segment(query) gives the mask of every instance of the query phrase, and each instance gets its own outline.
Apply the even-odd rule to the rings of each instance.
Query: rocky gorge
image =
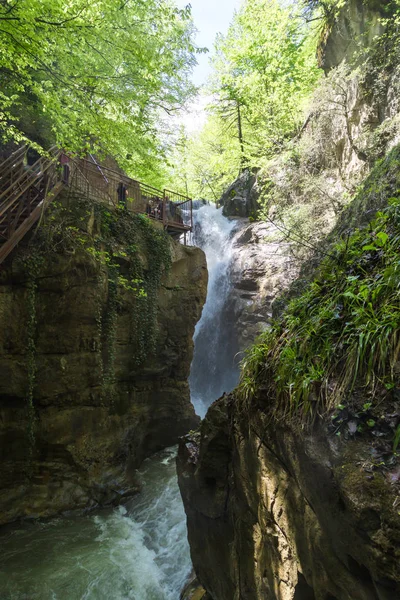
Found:
[[[57,207],[46,216],[39,235],[11,256],[0,275],[0,391],[1,423],[0,427],[1,469],[0,522],[6,523],[21,517],[47,517],[68,510],[117,503],[137,491],[136,470],[147,456],[176,442],[178,437],[197,425],[199,421],[190,402],[188,380],[193,347],[192,336],[206,296],[207,271],[203,251],[173,242],[167,235],[123,211],[117,217],[110,211],[66,194]],[[162,245],[165,263],[154,258],[154,248],[159,250]],[[140,264],[131,265],[138,255]],[[151,318],[142,311],[152,310]]]
[[[272,358],[266,342],[253,352],[255,364],[248,376],[245,371],[238,389],[217,401],[210,407],[198,433],[187,436],[181,441],[178,460],[179,483],[186,510],[191,554],[197,576],[203,587],[214,600],[230,598],[252,598],[339,600],[388,600],[400,594],[399,549],[399,467],[394,439],[399,426],[399,348],[395,337],[390,351],[391,375],[373,389],[369,380],[359,376],[340,404],[318,409],[321,399],[338,389],[338,380],[345,375],[344,358],[338,365],[338,371],[330,371],[323,384],[311,384],[310,395],[304,395],[297,412],[290,408],[292,383],[285,401],[285,380],[268,365]],[[371,174],[337,226],[334,237],[355,218],[360,222],[360,209],[371,215],[373,205],[384,210],[385,200],[397,192],[399,181],[399,151],[396,147]],[[396,211],[394,229],[390,229],[394,244],[393,264],[398,264],[398,215]],[[276,325],[281,341],[291,336],[284,313]],[[340,280],[352,279],[357,263],[349,260]],[[288,351],[293,352],[307,334],[306,326],[293,314],[303,328],[296,342]],[[373,273],[373,254],[363,259],[364,273]],[[326,274],[325,290],[329,304],[336,301],[330,295],[329,278]],[[336,270],[334,259],[328,258],[325,274]],[[365,230],[372,236],[380,234],[369,225],[365,214]],[[315,414],[312,419],[300,416],[304,406]],[[312,313],[316,300],[306,300],[305,311]],[[268,319],[270,306],[268,297],[263,305]],[[300,373],[302,357],[296,359]],[[317,271],[317,282],[325,277]],[[246,282],[246,268],[241,274]],[[265,326],[265,316],[259,324]]]
[[[309,1],[301,6],[320,7],[318,58],[323,73],[304,124],[283,143],[276,141],[276,155],[241,171],[216,205],[202,201],[195,203],[191,247],[176,242],[167,235],[159,218],[129,212],[125,203],[112,207],[67,188],[41,219],[40,226],[17,247],[0,270],[0,447],[1,451],[0,536],[5,558],[0,568],[0,593],[6,600],[103,599],[129,600],[389,600],[400,598],[400,377],[399,336],[400,174],[398,13],[392,7],[397,3],[354,0],[339,3]]]
[[[383,273],[393,268],[398,274],[398,198],[399,188],[398,107],[398,63],[381,62],[383,47],[374,47],[375,36],[382,35],[381,3],[345,2],[321,36],[319,51],[320,65],[328,75],[330,99],[324,97],[305,123],[292,153],[272,160],[267,171],[242,174],[222,198],[225,214],[242,222],[233,240],[231,309],[235,314],[240,349],[253,347],[245,357],[239,387],[212,404],[198,432],[185,437],[180,444],[178,460],[179,483],[185,507],[192,561],[205,598],[216,600],[238,599],[305,600],[388,600],[400,597],[399,543],[399,468],[397,451],[400,421],[399,398],[398,294],[394,291],[389,344],[379,366],[374,355],[382,341],[365,346],[370,366],[363,368],[357,343],[354,362],[341,352],[350,347],[353,334],[347,333],[359,313],[346,305],[352,293],[344,284],[360,280],[355,289],[372,289],[371,311],[386,305],[383,298],[376,304],[380,275],[372,275],[382,259]],[[356,335],[360,345],[374,318],[372,311]],[[369,55],[366,77],[353,66],[367,51]],[[381,238],[393,245],[374,255],[373,240]],[[254,222],[255,202],[263,214],[262,222]],[[386,82],[381,87],[373,85],[372,74]],[[323,328],[325,348],[315,342]],[[340,340],[329,336],[330,321]],[[337,103],[333,118],[328,106]],[[398,275],[392,283],[398,289]],[[344,296],[335,296],[340,287]]]

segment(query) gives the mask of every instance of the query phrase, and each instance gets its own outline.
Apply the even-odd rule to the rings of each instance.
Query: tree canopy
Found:
[[[227,34],[218,36],[212,61],[213,70],[209,86],[210,101],[208,122],[193,144],[192,172],[207,174],[207,180],[214,182],[215,192],[218,196],[228,181],[236,177],[240,169],[259,166],[263,159],[281,150],[287,140],[297,133],[303,121],[305,104],[319,76],[315,57],[316,41],[315,31],[304,18],[304,6],[303,2],[286,4],[278,0],[244,0],[241,8],[235,15]],[[207,186],[206,179],[192,178],[193,193],[201,193]]]
[[[158,129],[159,115],[176,111],[194,92],[189,76],[196,59],[196,49],[193,40],[194,29],[189,7],[181,11],[169,0],[71,0],[67,3],[62,0],[0,0],[0,133],[2,141],[27,141],[44,145],[54,143],[76,152],[90,150],[114,155],[124,166],[135,165],[135,173],[158,172],[160,168],[163,148]]]

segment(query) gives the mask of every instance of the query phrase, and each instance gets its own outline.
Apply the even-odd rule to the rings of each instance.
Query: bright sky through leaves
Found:
[[[178,7],[183,8],[189,3],[191,4],[194,23],[198,31],[196,42],[198,46],[208,48],[210,53],[198,56],[197,58],[198,64],[194,71],[193,80],[196,85],[200,85],[204,84],[211,70],[209,63],[209,59],[217,33],[221,33],[226,34],[233,17],[234,11],[239,8],[242,0],[189,0],[176,0]]]

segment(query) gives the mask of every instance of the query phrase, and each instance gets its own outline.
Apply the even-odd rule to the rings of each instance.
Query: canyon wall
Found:
[[[268,328],[274,314],[280,314],[282,295],[294,286],[298,289],[325,255],[328,235],[332,239],[331,233],[352,197],[377,161],[386,156],[400,141],[399,114],[400,84],[398,47],[393,16],[394,2],[347,0],[336,14],[332,9],[322,29],[318,51],[320,66],[326,71],[310,103],[304,124],[285,151],[272,158],[262,168],[256,167],[241,174],[224,193],[220,201],[225,215],[241,222],[233,241],[233,255],[231,263],[233,290],[230,309],[235,316],[237,336],[242,350],[248,347],[257,335]],[[357,225],[357,218],[371,217],[368,207],[360,206],[347,223],[342,222],[341,234]],[[378,192],[372,199],[370,209],[379,208]],[[382,22],[389,17],[388,25]],[[381,39],[375,39],[385,32]]]
[[[268,339],[257,347],[261,356],[254,373],[265,373],[237,390],[212,404],[199,431],[181,440],[178,461],[179,482],[185,506],[192,557],[198,580],[212,600],[391,600],[400,597],[400,569],[399,464],[394,438],[400,427],[399,388],[400,383],[399,348],[394,345],[390,385],[380,383],[371,391],[371,381],[364,373],[340,404],[318,412],[319,381],[325,381],[327,390],[334,389],[341,372],[318,374],[309,399],[314,418],[311,423],[280,406],[282,397],[272,391],[284,383],[273,377],[279,343],[268,352]],[[279,329],[288,295],[297,296],[314,277],[319,262],[337,256],[333,245],[340,240],[349,240],[359,226],[372,233],[368,224],[379,210],[390,210],[400,184],[398,43],[391,33],[375,46],[375,36],[383,31],[380,19],[394,4],[348,0],[324,30],[319,49],[321,65],[327,74],[311,111],[291,149],[272,160],[265,171],[240,176],[223,198],[225,215],[254,218],[255,197],[262,222],[244,222],[235,240],[231,274],[234,287],[231,299],[242,349],[252,344],[255,334],[270,329],[274,315],[283,346],[290,327]],[[385,254],[385,248],[377,255],[360,256],[368,274]],[[369,53],[363,71],[357,71],[361,50]],[[354,273],[351,258],[346,256],[349,279]],[[300,322],[296,331],[300,349],[303,337]],[[393,311],[398,325],[398,295]],[[396,237],[398,221],[388,233]],[[332,101],[339,107],[332,117]],[[300,350],[296,365],[302,367]],[[338,301],[338,320],[343,305]]]
[[[190,401],[188,379],[193,348],[192,336],[206,296],[207,272],[204,254],[201,250],[181,245],[136,216],[120,211],[116,217],[110,210],[97,208],[78,198],[65,197],[61,206],[46,215],[39,232],[10,256],[0,274],[0,442],[1,462],[0,523],[22,517],[50,516],[66,510],[115,503],[136,491],[135,470],[145,458],[161,448],[175,444],[179,436],[199,424]],[[159,277],[148,278],[146,290],[143,281],[159,259],[154,252],[157,242],[167,256],[170,268],[159,265]]]
[[[324,423],[313,429],[312,433],[300,434],[287,425],[274,423],[261,409],[249,415],[242,414],[235,395],[218,400],[210,409],[198,435],[190,436],[181,442],[178,465],[180,485],[187,515],[192,559],[199,580],[214,600],[394,600],[400,593],[399,547],[400,531],[398,480],[398,467],[380,471],[372,467],[371,445],[362,440],[339,441]]]

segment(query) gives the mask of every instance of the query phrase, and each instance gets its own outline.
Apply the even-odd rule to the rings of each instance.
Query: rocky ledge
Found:
[[[238,409],[236,399],[231,396],[222,398],[211,407],[201,427],[201,433],[184,438],[180,445],[178,461],[179,481],[188,519],[189,538],[194,566],[200,582],[214,600],[391,600],[400,597],[400,527],[398,471],[371,469],[371,455],[367,444],[355,439],[344,441],[331,433],[323,422],[306,435],[287,426],[281,427],[260,411],[248,415]]]
[[[49,215],[38,236],[12,256],[0,275],[0,441],[1,463],[0,522],[5,523],[21,517],[46,517],[66,510],[115,503],[136,490],[135,470],[143,459],[161,448],[175,444],[180,436],[199,424],[190,401],[188,379],[193,347],[192,337],[205,300],[207,283],[205,256],[201,250],[180,245],[138,218],[122,214],[117,217],[77,201],[74,212],[70,207]],[[151,254],[156,243],[161,243],[168,254],[170,268],[148,282],[147,292],[140,289],[155,257]],[[36,250],[51,232],[51,243],[42,261]],[[132,279],[132,264],[142,277]],[[130,235],[121,235],[122,225]]]

